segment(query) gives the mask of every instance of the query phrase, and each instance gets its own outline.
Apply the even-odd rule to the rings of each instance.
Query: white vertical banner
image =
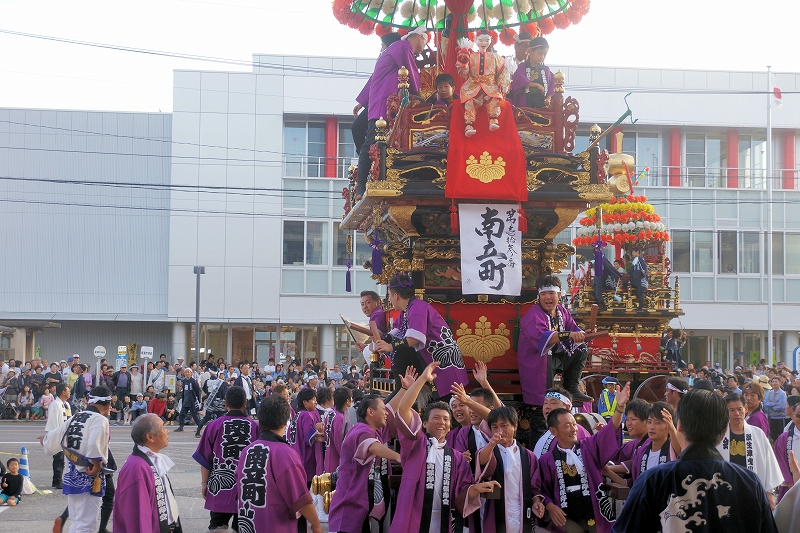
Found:
[[[482,294],[520,296],[522,281],[521,234],[519,230],[517,204],[472,203],[459,205],[459,214],[461,245],[462,294]]]

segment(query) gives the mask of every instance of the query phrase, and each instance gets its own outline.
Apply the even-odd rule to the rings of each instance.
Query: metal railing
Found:
[[[643,187],[679,185],[683,187],[712,188],[728,188],[766,190],[767,186],[767,179],[772,179],[773,190],[800,190],[800,169],[776,169],[769,177],[765,169],[708,167],[666,166],[649,167],[637,165],[635,169],[634,180],[639,179],[639,187]],[[735,183],[736,187],[729,187],[729,183]]]
[[[309,177],[346,178],[348,174],[348,169],[351,164],[354,164],[355,158],[351,157],[301,156],[289,155],[283,157],[283,175],[286,177]]]

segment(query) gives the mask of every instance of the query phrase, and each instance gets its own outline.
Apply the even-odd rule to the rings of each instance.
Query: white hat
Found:
[[[416,27],[416,28],[400,38],[403,40],[407,40],[410,36],[415,35],[422,35],[427,43],[428,38],[426,26],[422,25]]]

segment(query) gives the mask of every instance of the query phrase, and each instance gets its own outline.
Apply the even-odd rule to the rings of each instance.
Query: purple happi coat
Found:
[[[544,433],[534,447],[533,453],[539,457],[546,455],[557,443],[554,435],[549,430]],[[591,436],[591,433],[578,423],[576,430],[577,432],[577,437],[579,442]],[[540,441],[542,445],[540,451],[539,448]]]
[[[759,408],[755,411],[746,417],[746,421],[749,425],[759,427],[763,431],[765,435],[769,436],[770,434],[769,422],[768,419],[763,411],[761,404],[759,404]]]
[[[800,461],[800,450],[792,450],[792,438],[795,434],[800,432],[793,423],[788,431],[783,432],[776,440],[773,448],[777,460],[784,478],[784,483],[780,485],[778,497],[781,499],[793,484],[793,476],[789,467],[789,451],[794,451],[795,456]]]
[[[631,475],[631,485],[635,482],[638,477],[642,475],[647,468],[642,469],[642,460],[648,455],[651,450],[652,445],[652,441],[648,438],[642,445],[636,449],[630,461],[630,466],[629,470]],[[676,461],[677,457],[668,439],[666,442],[665,446],[669,448],[664,462]]]
[[[412,411],[412,421],[409,427],[401,417],[396,417],[396,427],[401,446],[401,460],[403,468],[403,474],[397,497],[397,512],[393,518],[389,533],[427,532],[430,524],[421,524],[426,490],[427,454],[428,439],[422,430],[422,422],[418,413]],[[465,517],[479,509],[481,505],[480,496],[468,499],[468,491],[475,479],[468,463],[460,453],[454,451],[449,490],[449,499],[452,510],[453,506],[458,513]],[[449,517],[450,526],[447,531],[452,531],[452,512]]]
[[[200,442],[192,458],[209,471],[205,509],[221,513],[235,513],[237,508],[236,470],[243,450],[259,437],[260,431],[258,423],[249,419],[242,411],[230,411],[223,416],[209,422],[206,426]]]
[[[470,425],[471,426],[462,427],[454,438],[454,442],[452,446],[455,450],[461,452],[470,451],[473,457],[478,450],[477,445],[474,446],[470,446],[470,439],[474,445],[475,443],[474,437],[471,439],[470,437],[474,430],[474,426]],[[478,428],[484,438],[488,441],[491,439],[491,431],[485,420],[482,420]]]
[[[428,303],[423,300],[415,298],[410,300],[406,309],[401,315],[395,328],[390,332],[393,337],[415,339],[419,342],[417,349],[426,365],[436,361],[441,364],[436,370],[435,383],[438,393],[442,397],[450,394],[451,387],[455,382],[466,386],[469,381],[460,350],[454,339],[452,332],[440,314]]]
[[[520,325],[521,329],[518,354],[518,367],[522,388],[524,404],[542,406],[544,399],[544,392],[547,387],[547,359],[549,351],[546,347],[551,335],[557,333],[550,328],[550,317],[540,305],[536,304],[522,317]],[[558,305],[557,309],[561,314],[565,331],[581,331],[568,311],[564,306]]]
[[[406,39],[391,44],[380,56],[376,63],[371,77],[368,83],[369,87],[368,110],[368,120],[375,120],[382,117],[388,117],[387,108],[387,100],[390,95],[398,93],[398,70],[404,65],[409,73],[409,93],[418,93],[420,86],[420,77],[412,46]]]
[[[517,444],[520,454],[526,454],[529,466],[529,480],[531,491],[531,500],[525,502],[522,475],[520,476],[519,499],[522,504],[521,522],[523,532],[529,531],[525,526],[526,515],[529,509],[534,523],[536,519],[532,513],[533,497],[541,494],[539,468],[537,459],[533,452]],[[499,500],[487,499],[484,514],[482,533],[496,533],[498,520],[505,520],[505,512],[502,518],[498,517],[499,505]],[[497,455],[500,453],[496,451],[487,467],[487,472],[493,472],[495,475],[485,474],[483,480],[497,479],[503,488],[502,494],[505,498],[505,473],[503,465],[498,465]],[[503,479],[499,479],[498,470],[502,471]]]
[[[617,455],[620,447],[619,440],[619,435],[613,424],[609,423],[597,433],[582,441],[577,444],[580,449],[588,481],[590,496],[598,533],[606,533],[610,532],[612,525],[601,513],[596,493],[599,487],[603,484],[602,467]],[[560,506],[561,502],[556,464],[553,453],[556,447],[539,459],[539,465],[541,480],[540,488],[545,499],[544,504],[553,503]],[[564,528],[549,523],[545,525],[552,533],[564,533]]]
[[[324,472],[330,473],[335,471],[339,467],[341,451],[345,434],[345,424],[344,415],[334,408],[329,411],[323,419],[325,438],[325,443]]]
[[[294,448],[301,458],[306,474],[306,480],[309,484],[315,475],[319,475],[323,473],[324,463],[324,450],[323,443],[313,439],[317,433],[315,425],[321,421],[321,417],[318,410],[313,411],[303,410],[299,412],[296,424],[297,428],[296,442],[294,444]]]
[[[333,494],[328,519],[328,528],[330,532],[353,533],[361,533],[363,524],[370,512],[370,496],[368,492],[368,482],[376,457],[368,451],[373,443],[383,444],[392,438],[392,428],[394,424],[394,416],[391,407],[387,406],[388,417],[386,426],[375,430],[365,422],[359,422],[349,429],[342,444],[338,479],[336,492]]]
[[[239,532],[297,533],[300,509],[314,502],[306,484],[304,468],[300,458],[293,448],[286,443],[285,439],[271,432],[262,432],[257,440],[244,450],[236,472]]]
[[[132,454],[126,460],[119,473],[115,492],[112,527],[114,532],[123,533],[161,533],[162,529],[160,519],[156,491],[155,475],[150,463],[142,455]],[[167,527],[165,516],[163,526]]]
[[[383,309],[379,306],[369,315],[369,322],[375,322],[377,326],[381,333],[386,333],[387,329],[387,322],[386,315]]]
[[[532,81],[529,76],[530,67],[527,60],[518,65],[512,78],[510,91],[507,99],[516,107],[527,107],[526,96],[526,92],[527,84]],[[547,65],[542,66],[546,80],[534,80],[538,83],[542,84],[546,89],[543,97],[551,96],[554,92],[554,76]]]

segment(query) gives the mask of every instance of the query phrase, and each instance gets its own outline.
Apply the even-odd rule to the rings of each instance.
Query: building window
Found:
[[[792,234],[788,233],[784,235],[785,273],[789,275],[800,275],[800,234]]]
[[[727,141],[725,137],[699,134],[686,134],[685,139],[685,162],[688,187],[725,187],[724,177],[727,158]]]
[[[762,189],[765,187],[765,168],[766,138],[758,135],[739,135],[739,188]]]
[[[352,123],[346,123],[340,122],[338,136],[338,154],[337,177],[342,178],[347,178],[348,174],[348,168],[358,156],[355,147],[351,131]]]
[[[697,231],[692,233],[692,272],[705,273],[709,273],[713,272],[713,232],[709,231]]]
[[[719,263],[718,272],[721,274],[737,274],[737,233],[734,231],[720,231],[718,235]]]
[[[740,232],[740,264],[739,273],[757,274],[760,273],[760,240],[758,232]]]
[[[323,177],[325,169],[325,122],[286,121],[284,125],[284,152],[285,156],[284,175],[295,177]]]
[[[319,221],[284,221],[283,234],[283,265],[328,265],[328,223]]]
[[[342,231],[340,223],[336,222],[334,225],[333,249],[334,259],[334,266],[346,266],[348,261],[347,246],[346,247],[347,236],[352,235],[352,231]]]
[[[673,271],[686,273],[690,272],[690,248],[691,234],[689,230],[672,230],[672,263]]]
[[[340,218],[343,213],[343,201],[341,195],[341,189],[347,185],[346,180],[324,178],[320,179],[296,179],[288,178],[283,180],[283,214],[287,215],[314,218]]]

